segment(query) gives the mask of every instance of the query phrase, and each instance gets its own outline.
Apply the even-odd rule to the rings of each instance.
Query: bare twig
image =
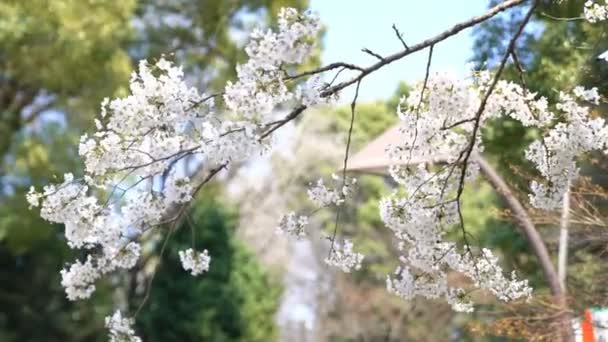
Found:
[[[409,50],[409,48],[402,36],[402,35],[399,31],[394,23],[393,22],[392,28],[396,35],[398,39],[399,39],[403,46],[405,50]]]
[[[548,18],[559,21],[571,21],[584,20],[584,17],[581,16],[577,17],[556,17],[547,13],[543,12],[540,12],[540,16],[541,15]]]
[[[380,61],[384,61],[384,57],[374,52],[367,48],[363,48],[362,50],[363,52],[368,54],[380,60]]]
[[[519,5],[527,1],[525,0],[507,0],[492,8],[485,13],[481,15],[455,25],[451,28],[431,38],[412,46],[408,49],[400,51],[391,55],[385,57],[380,61],[368,67],[363,69],[361,74],[351,79],[338,84],[327,89],[322,94],[324,97],[332,95],[344,88],[356,83],[371,73],[381,68],[402,58],[436,44],[466,29],[474,26],[489,19],[498,14],[508,9]]]

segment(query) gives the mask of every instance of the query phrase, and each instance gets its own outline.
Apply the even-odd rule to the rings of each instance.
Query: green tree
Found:
[[[16,1],[9,0],[0,2],[0,158],[0,262],[2,266],[0,272],[0,341],[89,341],[103,338],[103,317],[99,314],[109,309],[110,297],[106,284],[99,284],[98,293],[91,306],[68,302],[60,285],[59,271],[70,256],[61,235],[61,228],[44,223],[29,210],[23,194],[31,184],[38,185],[51,181],[49,174],[61,174],[70,170],[78,170],[74,145],[77,141],[76,130],[66,127],[66,123],[77,122],[96,110],[101,97],[114,94],[127,82],[130,69],[130,59],[123,47],[131,35],[129,22],[135,6],[135,1]]]
[[[239,241],[234,236],[237,219],[237,213],[221,205],[215,194],[206,192],[191,211],[188,218],[176,231],[169,243],[162,259],[162,266],[154,280],[149,299],[149,306],[143,310],[136,321],[146,341],[275,341],[278,333],[274,321],[280,295],[280,287],[271,281],[268,275],[256,261],[254,255]],[[180,267],[178,252],[191,247],[198,249],[207,249],[212,257],[209,272],[194,277]]]

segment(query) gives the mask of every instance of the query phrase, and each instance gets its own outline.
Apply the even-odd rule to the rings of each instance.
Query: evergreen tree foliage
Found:
[[[196,203],[187,220],[176,230],[168,244],[162,260],[162,265],[155,277],[146,309],[141,311],[137,324],[145,336],[145,341],[271,341],[277,339],[277,331],[274,318],[280,295],[280,287],[271,281],[267,272],[256,262],[255,257],[234,235],[237,217],[235,212],[220,205],[213,195],[206,192],[201,200]],[[196,249],[207,249],[212,257],[209,271],[201,275],[194,277],[180,267],[178,251],[192,247]]]

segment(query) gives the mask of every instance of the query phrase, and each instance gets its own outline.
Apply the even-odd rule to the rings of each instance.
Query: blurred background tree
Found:
[[[101,97],[116,94],[127,83],[130,70],[130,59],[124,48],[132,32],[129,22],[135,8],[134,1],[2,1],[0,5],[0,155],[2,162],[0,168],[0,261],[1,266],[0,297],[0,340],[7,341],[72,341],[95,340],[103,335],[103,317],[100,313],[111,309],[108,288],[101,283],[98,295],[90,306],[68,302],[60,285],[59,271],[70,257],[61,235],[61,227],[51,226],[29,211],[23,194],[31,184],[37,186],[52,181],[49,176],[80,169],[75,150],[79,128],[68,125],[68,121],[81,122],[97,109]]]
[[[141,328],[142,336],[147,341],[256,341],[260,342],[276,340],[278,333],[274,318],[281,293],[279,284],[271,282],[270,278],[257,262],[255,257],[244,244],[236,239],[235,231],[239,213],[222,205],[218,191],[208,189],[203,192],[186,219],[173,235],[169,242],[162,260],[164,267],[160,267],[151,288],[148,306],[142,310],[137,319],[137,325]],[[188,249],[207,249],[212,257],[210,271],[201,276],[194,277],[180,267],[174,266],[180,264],[178,251]]]

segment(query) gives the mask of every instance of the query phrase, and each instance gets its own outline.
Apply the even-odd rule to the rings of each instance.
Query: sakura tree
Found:
[[[593,118],[590,110],[601,102],[597,89],[563,89],[556,104],[528,90],[525,84],[501,80],[502,71],[510,60],[519,66],[516,44],[540,1],[506,0],[479,16],[459,24],[418,44],[408,46],[397,28],[393,27],[403,49],[386,57],[365,49],[378,60],[367,67],[339,61],[313,70],[297,72],[313,52],[321,27],[318,16],[284,7],[278,15],[277,28],[253,31],[245,48],[249,60],[237,67],[237,79],[227,83],[222,93],[208,94],[185,83],[183,70],[163,57],[155,62],[141,61],[130,82],[130,96],[103,101],[95,131],[81,138],[79,149],[86,170],[81,177],[65,174],[62,183],[48,185],[40,192],[33,188],[28,195],[30,206],[39,207],[41,216],[51,222],[64,224],[68,246],[88,252],[85,258],[60,271],[68,299],[83,300],[94,294],[96,281],[113,272],[134,267],[141,256],[141,241],[153,231],[169,238],[198,192],[217,174],[255,156],[271,153],[279,142],[272,139],[278,129],[302,115],[312,106],[331,105],[347,86],[356,89],[351,105],[351,131],[354,124],[359,87],[368,75],[421,50],[428,50],[427,74],[410,96],[403,98],[396,112],[401,121],[402,143],[386,148],[394,164],[388,171],[400,188],[379,202],[379,212],[386,227],[392,231],[401,251],[400,267],[387,277],[387,290],[407,300],[416,296],[445,299],[456,311],[474,311],[469,290],[449,283],[447,273],[458,272],[470,279],[472,288],[487,290],[504,302],[532,296],[528,282],[504,271],[490,249],[470,244],[461,210],[463,189],[482,174],[508,198],[508,186],[483,158],[482,126],[500,117],[510,117],[543,134],[526,149],[525,157],[536,166],[541,180],[531,183],[530,205],[549,211],[559,207],[569,183],[578,177],[577,157],[590,151],[608,149],[608,129],[603,118]],[[472,70],[464,80],[431,69],[434,46],[465,30],[519,5],[528,11],[510,41],[496,70]],[[335,208],[337,218],[326,263],[347,272],[358,268],[365,259],[350,241],[338,238],[341,211],[357,183],[347,175],[350,140],[350,131],[341,173],[311,185],[307,196],[318,209]],[[205,250],[187,249],[179,254],[184,271],[200,277],[213,265],[213,257]],[[130,319],[118,311],[105,320],[111,341],[138,341]],[[306,236],[309,213],[289,212],[281,218],[277,232],[299,238]],[[550,282],[555,276],[545,247],[523,213],[519,220],[532,244]],[[587,2],[582,10],[588,22],[599,23],[608,19],[608,2]],[[187,158],[197,158],[206,171],[191,176],[175,167]],[[464,247],[446,238],[447,231],[461,231]],[[336,84],[339,74],[347,69],[356,75]],[[554,282],[549,284],[555,296],[563,290]],[[512,205],[525,212],[520,203],[511,197]]]

